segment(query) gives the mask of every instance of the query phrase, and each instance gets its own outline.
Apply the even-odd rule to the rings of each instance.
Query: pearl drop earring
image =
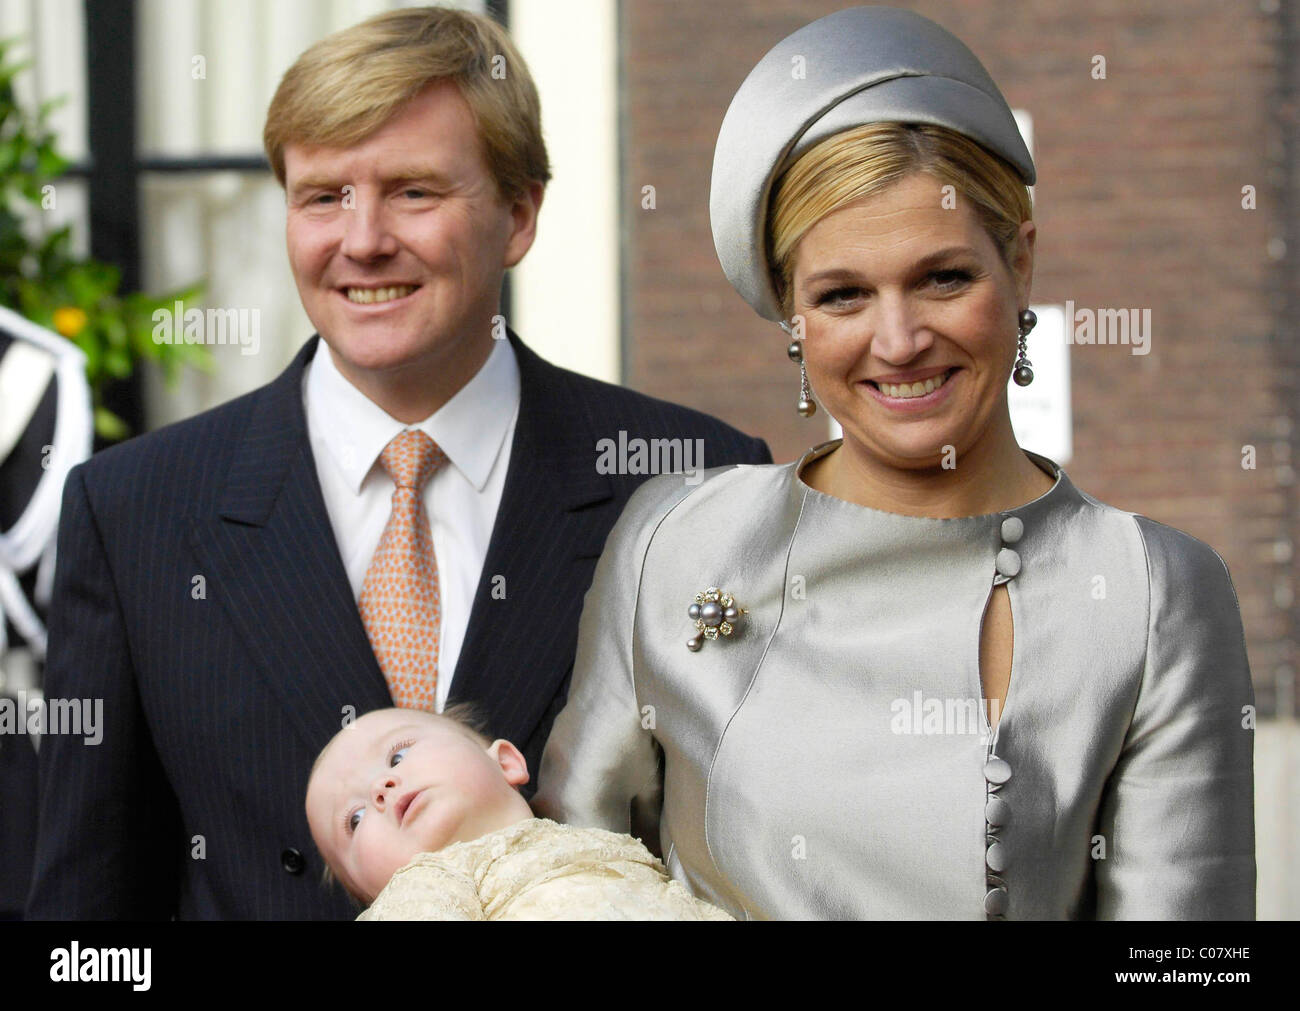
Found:
[[[1019,312],[1018,323],[1019,336],[1018,341],[1018,354],[1013,371],[1013,379],[1016,384],[1022,387],[1027,386],[1033,381],[1034,375],[1031,362],[1026,358],[1027,342],[1027,335],[1035,327],[1037,320],[1036,314],[1031,310],[1027,308]]]

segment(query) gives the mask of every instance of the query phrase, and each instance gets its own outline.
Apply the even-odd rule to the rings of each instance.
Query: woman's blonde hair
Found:
[[[263,137],[269,162],[282,187],[285,183],[284,150],[289,143],[350,147],[378,130],[427,85],[444,79],[455,83],[475,116],[486,163],[504,200],[514,200],[532,181],[549,182],[550,170],[540,122],[540,104],[529,70],[503,28],[489,18],[447,8],[427,7],[389,11],[324,38],[305,51],[285,74],[269,106]]]
[[[1033,217],[1030,195],[1018,173],[1009,163],[960,133],[935,125],[880,122],[867,124],[831,136],[805,151],[774,183],[766,249],[775,287],[788,316],[791,304],[794,251],[806,233],[824,217],[853,202],[879,192],[918,170],[954,187],[959,199],[969,200],[1008,269],[1015,252],[1020,223]]]

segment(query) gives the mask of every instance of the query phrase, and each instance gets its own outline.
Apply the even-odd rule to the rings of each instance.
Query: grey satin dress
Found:
[[[1254,917],[1253,693],[1235,592],[1223,561],[1206,544],[1160,523],[1104,505],[1079,491],[1051,460],[1033,459],[1057,480],[1049,493],[1010,511],[950,520],[884,513],[826,495],[802,483],[798,469],[839,442],[817,446],[795,464],[710,469],[697,485],[665,474],[639,488],[611,533],[585,601],[571,690],[543,755],[534,807],[544,818],[619,831],[657,832],[667,869],[697,895],[742,919],[1058,919],[1063,918],[1246,919]],[[1007,584],[1014,625],[1012,672],[1005,707],[992,735],[980,701],[979,642],[983,612],[995,583]],[[690,602],[708,586],[728,591],[746,611],[733,634],[688,650]]]

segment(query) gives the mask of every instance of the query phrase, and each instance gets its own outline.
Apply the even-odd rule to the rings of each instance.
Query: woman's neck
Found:
[[[1031,461],[1016,442],[1008,419],[1003,430],[989,435],[950,461],[952,465],[913,469],[897,467],[879,459],[846,436],[841,446],[805,467],[799,476],[806,484],[826,494],[881,511],[923,517],[950,518],[988,514],[1021,506],[1049,491],[1055,480]]]

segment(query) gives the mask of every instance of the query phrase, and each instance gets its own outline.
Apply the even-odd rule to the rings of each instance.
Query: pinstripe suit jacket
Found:
[[[322,863],[310,840],[302,804],[310,766],[351,705],[357,714],[392,704],[369,643],[332,534],[309,445],[301,395],[302,373],[320,341],[313,336],[282,375],[267,386],[203,414],[105,451],[71,471],[64,492],[46,691],[51,698],[103,698],[103,743],[89,747],[76,737],[48,736],[40,749],[40,805],[36,864],[27,912],[32,918],[348,918],[356,913],[343,897],[320,886]],[[607,534],[633,491],[648,475],[598,474],[595,445],[602,437],[703,438],[707,465],[771,461],[766,445],[709,416],[556,368],[511,335],[521,374],[521,405],[505,486],[449,700],[477,702],[493,734],[516,742],[535,774],[551,724],[566,698],[582,601]],[[507,598],[492,598],[492,576],[505,576]]]

